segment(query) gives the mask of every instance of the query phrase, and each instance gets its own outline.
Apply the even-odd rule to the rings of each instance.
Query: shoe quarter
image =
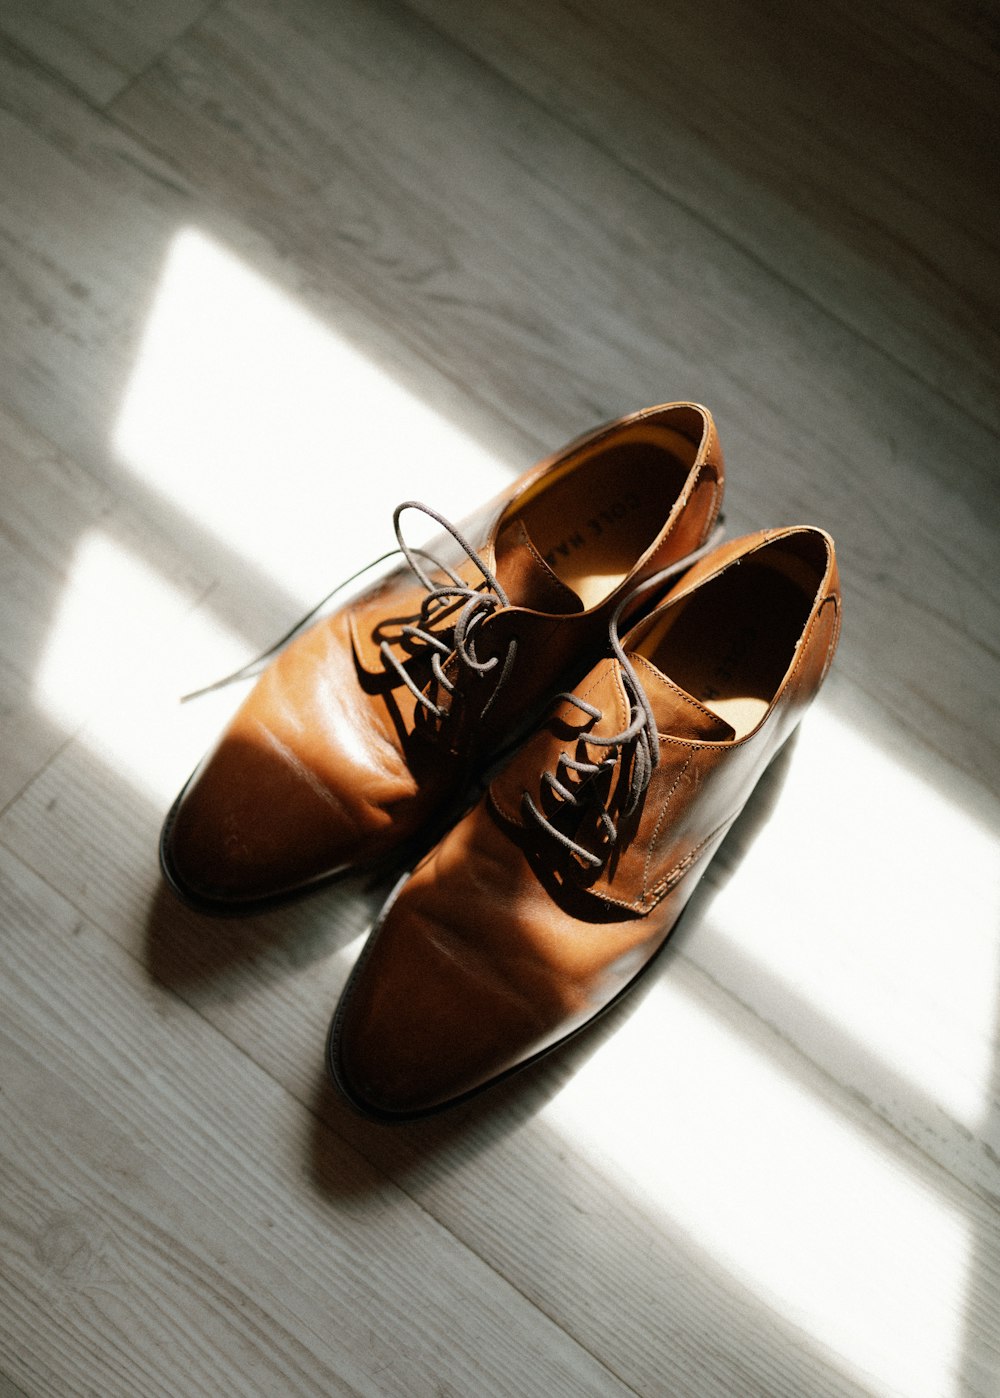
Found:
[[[591,893],[619,906],[647,910],[672,886],[672,870],[694,856],[698,845],[723,817],[720,813],[726,799],[719,789],[721,765],[712,746],[661,737],[659,762],[635,816],[619,820],[618,845],[599,880],[590,886]]]

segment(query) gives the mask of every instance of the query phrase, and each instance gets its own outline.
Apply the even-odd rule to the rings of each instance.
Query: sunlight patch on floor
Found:
[[[675,959],[645,1000],[546,1109],[545,1120],[607,1177],[610,1187],[666,1229],[666,1234],[722,1268],[747,1291],[747,1308],[760,1305],[803,1334],[803,1345],[826,1353],[834,1370],[846,1370],[864,1387],[922,1398],[949,1396],[960,1347],[969,1245],[969,1221],[924,1180],[902,1166],[894,1145],[886,1146],[796,1075],[793,1053],[775,1059],[748,1036],[769,1033],[742,1010],[732,1025],[733,1006],[692,968]]]
[[[455,520],[510,482],[511,468],[419,399],[363,353],[204,232],[189,227],[178,232],[171,245],[114,434],[114,449],[132,471],[306,605],[347,574],[392,546],[391,510],[399,501],[416,495]],[[428,534],[411,518],[415,536]]]
[[[770,818],[712,900],[706,926],[691,949],[693,957],[766,1018],[781,1024],[810,1054],[885,1107],[909,1092],[923,1104],[931,1102],[964,1127],[979,1132],[990,1103],[1000,987],[1000,839],[988,820],[988,798],[970,791],[963,806],[941,794],[948,772],[934,780],[933,759],[926,755],[921,776],[820,704],[805,719]]]
[[[994,929],[1000,913],[1000,850],[991,827],[822,707],[808,718],[771,817],[714,893],[699,927],[641,1007],[546,1109],[546,1120],[601,1166],[620,1189],[679,1232],[864,1386],[938,1398],[954,1392],[970,1245],[970,1221],[908,1161],[914,1149],[851,1120],[847,1084],[885,1109],[901,1091],[912,1093],[918,1117],[932,1104],[971,1132],[982,1128],[994,1059],[999,958]],[[510,470],[209,236],[190,228],[176,235],[114,436],[115,449],[135,473],[276,586],[305,603],[392,544],[389,513],[396,500],[423,494],[454,519],[509,482]],[[35,679],[39,706],[95,753],[164,809],[244,691],[236,687],[177,710],[177,695],[247,660],[246,643],[133,552],[98,530],[80,541]],[[798,1052],[763,1047],[764,1020],[827,1072],[806,1076]],[[856,886],[848,898],[836,894],[845,879]],[[332,953],[345,966],[357,947]],[[863,910],[845,926],[843,907]]]
[[[947,799],[930,755],[905,764],[821,704],[807,718],[786,770],[750,829],[740,831],[647,996],[546,1111],[554,1125],[642,1204],[672,1225],[866,1386],[934,1398],[957,1393],[973,1223],[953,1199],[959,1186],[899,1134],[863,1123],[868,1101],[921,1142],[921,1131],[938,1131],[931,1146],[947,1167],[969,1139],[989,1129],[1000,966],[995,929],[1000,922],[1000,850],[988,798],[970,790],[966,804]]]
[[[246,659],[246,643],[204,607],[194,610],[194,599],[120,541],[97,529],[84,533],[77,544],[34,677],[32,694],[43,713],[69,733],[81,730],[87,745],[104,756],[113,772],[127,771],[140,793],[161,797],[176,787],[180,768],[188,764],[188,752],[199,754],[246,689],[236,687],[180,708],[179,696],[213,672],[219,676]]]

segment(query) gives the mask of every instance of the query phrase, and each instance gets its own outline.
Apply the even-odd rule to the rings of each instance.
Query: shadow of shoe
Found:
[[[215,999],[233,996],[248,967],[252,967],[256,980],[280,981],[292,971],[332,955],[363,934],[389,891],[386,882],[352,877],[307,897],[252,917],[209,917],[186,908],[161,882],[152,901],[146,920],[146,966],[152,978],[175,990],[197,989]]]

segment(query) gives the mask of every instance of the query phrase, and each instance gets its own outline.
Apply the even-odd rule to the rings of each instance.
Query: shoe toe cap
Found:
[[[279,895],[335,873],[354,862],[365,842],[358,813],[307,769],[274,753],[264,745],[248,743],[230,734],[198,770],[179,797],[165,825],[161,842],[162,863],[169,882],[187,901],[204,904],[237,904]]]
[[[463,879],[457,883],[435,870],[440,847],[402,885],[371,937],[338,1005],[330,1036],[329,1055],[332,1074],[349,1100],[365,1114],[387,1120],[424,1116],[472,1095],[526,1063],[538,1050],[560,1036],[570,1008],[563,987],[550,978],[507,910],[498,905],[485,906]]]

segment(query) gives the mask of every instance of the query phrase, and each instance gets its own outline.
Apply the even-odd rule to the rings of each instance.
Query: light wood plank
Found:
[[[745,1348],[760,1354],[747,1391],[794,1394],[809,1380],[816,1392],[854,1392],[860,1375],[828,1361],[778,1319],[786,1307],[762,1311],[684,1217],[636,1192],[628,1171],[647,1152],[651,1122],[711,1160],[728,1151],[726,1087],[756,1065],[738,1100],[757,1100],[775,1076],[792,1083],[774,1126],[781,1140],[802,1140],[797,1182],[779,1172],[770,1190],[751,1174],[744,1206],[782,1238],[796,1208],[812,1221],[797,1244],[837,1265],[864,1245],[849,1215],[848,1241],[829,1237],[819,1198],[831,1143],[846,1161],[839,1183],[863,1216],[871,1191],[912,1203],[952,1240],[932,1276],[921,1256],[878,1246],[882,1306],[862,1289],[842,1320],[846,1354],[871,1330],[882,1338],[867,1356],[888,1392],[913,1341],[891,1299],[911,1274],[944,1332],[960,1330],[967,1300],[970,1332],[962,1355],[949,1361],[945,1334],[927,1340],[926,1385],[994,1370],[998,1172],[995,1088],[987,1068],[997,1048],[990,981],[981,982],[992,939],[989,877],[971,881],[951,939],[952,973],[946,989],[923,943],[936,937],[942,911],[927,890],[908,912],[903,942],[870,929],[890,922],[899,899],[891,879],[879,891],[877,842],[872,877],[857,859],[857,828],[841,817],[857,784],[822,712],[811,717],[779,787],[741,830],[690,916],[676,953],[638,1010],[617,1018],[618,1036],[602,1035],[516,1092],[488,1100],[453,1123],[394,1134],[354,1122],[323,1083],[317,1057],[334,1003],[381,893],[346,886],[248,923],[211,923],[178,909],[156,886],[155,831],[172,792],[170,765],[182,776],[216,716],[171,712],[151,699],[133,724],[120,712],[91,723],[0,823],[0,836],[300,1100],[319,1109],[326,1120],[640,1392],[656,1393],[655,1373],[671,1372],[677,1392],[724,1391],[746,1367]],[[886,792],[866,791],[872,825],[902,820],[918,797],[875,770]],[[691,1061],[689,1004],[698,1005],[712,1059],[704,1097],[689,1095],[703,1068]],[[961,817],[931,800],[929,838],[937,851],[968,838]],[[807,937],[795,934],[828,870],[854,861],[855,879],[809,916]],[[821,1310],[822,1270],[796,1297],[800,1330]],[[900,1033],[865,1046],[885,1016],[885,981],[894,981]],[[705,1315],[726,1320],[707,1375],[690,1357],[708,1343]],[[821,843],[810,840],[818,782],[824,783],[825,823]],[[146,769],[134,765],[152,724],[162,755]],[[906,1236],[907,1217],[886,1206],[881,1237]],[[928,1051],[952,1063],[948,1076],[921,1083]],[[584,1282],[579,1275],[580,1250],[601,1257],[601,1268]],[[829,769],[844,760],[843,798]],[[737,1154],[727,1189],[741,1193]],[[671,1171],[664,1165],[659,1187],[671,1198]],[[661,1317],[665,1293],[674,1298],[669,1326]],[[580,1243],[580,1207],[593,1228]],[[622,1116],[624,1085],[634,1114]],[[968,1298],[960,1263],[969,1257]]]
[[[719,993],[682,955],[667,960],[663,982],[562,1066],[554,1064],[504,1102],[459,1123],[441,1123],[402,1145],[406,1187],[428,1207],[462,1215],[506,1272],[528,1290],[542,1284],[528,1249],[491,1217],[482,1189],[493,1171],[508,1181],[521,1209],[560,1178],[568,1196],[562,1215],[547,1230],[546,1304],[569,1325],[582,1304],[604,1349],[628,1347],[627,1377],[642,1392],[657,1393],[666,1373],[682,1392],[752,1392],[989,1393],[996,1384],[996,1215],[990,1203],[972,1198],[881,1129],[865,1104],[855,1101]],[[791,1099],[801,1089],[818,1116],[809,1121],[795,1109],[772,1120],[764,1084],[773,1068]],[[568,1259],[572,1248],[603,1261],[592,1299],[579,1294],[580,1278]],[[909,1237],[896,1208],[907,1197],[929,1206],[921,1238]],[[956,1227],[950,1258],[928,1222],[967,1218],[971,1228]],[[802,1275],[779,1286],[769,1264],[776,1256]],[[608,1286],[629,1300],[627,1306],[607,1313],[598,1297]],[[377,1162],[395,1154],[398,1144],[373,1141],[364,1148]],[[745,1037],[739,1051],[720,1050],[716,1033]],[[836,1139],[851,1146],[835,1163],[824,1153]],[[737,1239],[746,1231],[758,1241],[742,1250]],[[888,1208],[879,1214],[875,1199],[884,1190]],[[828,1138],[817,1126],[837,1122]],[[940,1285],[947,1271],[958,1285]],[[859,1174],[874,1171],[861,1189]],[[923,1249],[940,1248],[932,1262]]]
[[[43,65],[54,70],[96,104],[103,105],[111,100],[189,25],[205,12],[211,0],[101,0],[6,0],[0,14],[0,30]]]
[[[393,1187],[377,1180],[361,1160],[169,992],[150,983],[137,964],[10,856],[0,858],[4,915],[3,1141],[4,1367],[36,1393],[346,1393],[401,1394],[454,1392],[625,1394],[626,1389]],[[302,1152],[312,1141],[316,1165],[303,1170]]]
[[[336,298],[324,303],[336,335],[302,307],[311,279],[290,258],[221,207],[211,191],[200,194],[142,145],[39,73],[21,55],[0,43],[0,77],[7,101],[0,119],[0,178],[7,194],[0,206],[0,234],[4,249],[0,282],[0,400],[11,413],[151,519],[222,586],[212,596],[219,617],[252,637],[248,655],[279,633],[320,593],[371,558],[370,548],[358,531],[335,537],[340,556],[325,543],[323,522],[338,518],[342,484],[349,483],[356,511],[363,491],[376,492],[384,464],[403,465],[398,442],[407,441],[413,471],[404,494],[443,469],[454,511],[479,503],[479,493],[461,485],[470,460],[503,459],[517,435],[493,417],[483,447],[456,388],[430,367],[404,363],[396,335],[377,325],[371,374],[400,381],[400,412],[362,432],[356,373],[337,397],[345,359],[367,364],[365,336],[356,352],[349,346],[370,320]],[[216,364],[205,366],[204,383],[158,382],[144,439],[154,445],[186,422],[192,440],[179,449],[178,474],[191,473],[191,458],[220,498],[232,491],[221,522],[178,500],[169,471],[151,472],[122,446],[118,432],[132,385],[142,369],[149,331],[174,309],[165,280],[186,234],[202,239],[221,265],[232,264],[228,282],[251,282],[233,342],[220,346]],[[222,318],[227,308],[212,305],[213,270],[199,267],[204,286],[180,286],[189,323],[173,347],[173,368],[182,375],[186,349],[209,332],[204,316]],[[288,366],[289,345],[273,342],[276,302],[286,307],[281,329],[299,336],[292,348],[307,356],[317,343],[330,363],[328,381],[300,374],[313,385],[302,394]],[[250,348],[257,380],[238,404],[220,404],[228,359],[240,359]],[[269,503],[252,555],[243,541],[235,548],[225,526],[258,506],[255,491],[268,491]],[[386,521],[399,496],[383,490],[371,519],[392,543]],[[433,428],[436,414],[456,423],[450,436]],[[293,435],[300,445],[288,460]]]
[[[568,2],[462,5],[455,0],[411,0],[410,6],[621,162],[769,268],[777,281],[788,282],[953,402],[998,426],[998,199],[995,174],[1000,107],[996,47],[983,39],[984,15],[973,3],[953,6],[944,25],[938,9],[889,2],[868,6],[861,17],[854,6],[837,2],[818,11],[782,0],[748,9],[736,2],[718,6],[597,3],[583,9]]]
[[[0,162],[6,197],[0,211],[5,250],[0,312],[7,335],[0,347],[5,403],[97,475],[116,469],[109,445],[160,278],[177,234],[192,227],[217,240],[295,298],[307,297],[316,311],[404,382],[486,439],[525,442],[495,415],[486,427],[469,405],[469,390],[413,356],[392,308],[392,287],[381,276],[360,285],[349,262],[337,271],[351,244],[350,229],[336,241],[318,280],[316,264],[303,256],[298,237],[276,227],[279,236],[272,241],[241,216],[240,200],[226,200],[222,182],[193,186],[180,175],[177,161],[159,159],[149,142],[133,140],[117,122],[97,115],[0,39],[0,75],[5,93]],[[341,216],[349,224],[351,210],[342,202]]]
[[[998,770],[995,726],[985,721],[996,685],[996,662],[986,647],[965,657],[961,690],[968,697],[961,725],[939,711],[957,661],[955,628],[936,606],[940,590],[967,592],[962,623],[986,640],[995,597],[989,565],[997,510],[993,439],[954,414],[763,275],[695,221],[621,175],[620,169],[550,123],[544,143],[533,134],[544,119],[528,107],[511,119],[509,89],[442,51],[421,28],[392,36],[388,20],[366,10],[366,29],[324,36],[317,15],[301,8],[296,16],[220,17],[135,90],[119,112],[151,139],[182,150],[192,179],[214,185],[252,220],[263,206],[272,235],[295,246],[301,265],[334,271],[355,301],[362,286],[377,338],[388,314],[422,338],[422,354],[492,390],[498,411],[518,413],[530,433],[551,422],[549,443],[609,411],[663,395],[665,384],[715,404],[743,482],[730,514],[736,526],[805,515],[828,525],[842,542],[848,586],[868,589],[858,627],[848,628],[843,663],[851,664],[895,717],[939,748],[953,750],[967,771]],[[394,264],[375,238],[357,239],[350,230],[358,216],[372,229],[396,227],[401,187],[409,210],[408,244],[431,258],[450,245],[453,289],[444,299],[431,276]],[[87,463],[107,453],[108,417],[90,407],[54,421],[50,399],[21,399],[19,409]],[[352,190],[368,202],[349,216],[331,268],[331,233],[346,213],[306,171],[326,168],[344,127],[353,130]],[[385,55],[387,100],[374,111],[364,107],[366,43]],[[519,335],[518,347],[478,331],[467,312],[491,304]],[[422,80],[396,92],[391,83],[393,52],[410,52]],[[925,556],[943,547],[950,555],[937,588],[925,587]],[[714,263],[717,309],[709,320],[700,293],[708,253]],[[614,195],[588,211],[589,227],[580,225],[580,182]],[[305,77],[271,93],[275,52]],[[611,270],[623,251],[620,216],[629,214],[630,278]],[[488,167],[505,171],[492,202],[472,171]],[[218,90],[217,105],[191,109],[198,80]],[[89,373],[83,353],[58,369],[73,384]],[[916,645],[932,671],[914,684],[907,665]],[[268,129],[288,102],[276,167]],[[428,140],[402,148],[382,179],[394,143],[423,128]],[[498,130],[525,150],[523,160],[512,161],[493,137]],[[914,542],[908,517],[916,480],[922,532]],[[479,148],[453,119],[459,110],[475,119]],[[273,192],[265,204],[244,194],[263,178]],[[246,49],[256,55],[256,87],[248,92]],[[435,202],[454,211],[444,229],[433,213]],[[239,67],[243,82],[226,96],[227,73]],[[15,391],[24,382],[23,357],[9,375]],[[119,358],[106,372],[120,386],[125,367]],[[233,58],[220,64],[216,55],[228,36]],[[46,332],[34,338],[46,357],[52,340]],[[772,334],[760,351],[762,311]],[[330,63],[340,63],[342,82],[330,84]],[[315,93],[336,94],[317,113]],[[338,47],[348,40],[359,50],[342,59]],[[56,112],[47,122],[66,125],[71,114]],[[296,169],[296,199],[285,184]],[[459,196],[476,189],[479,206]],[[545,342],[545,363],[531,361]]]
[[[0,618],[0,703],[3,712],[5,760],[0,775],[0,808],[7,804],[100,703],[118,703],[137,675],[153,673],[171,627],[208,591],[211,579],[195,570],[174,542],[118,500],[111,491],[0,408],[0,454],[4,463],[0,484],[0,566],[5,600]],[[133,577],[137,555],[158,581],[138,603]]]

